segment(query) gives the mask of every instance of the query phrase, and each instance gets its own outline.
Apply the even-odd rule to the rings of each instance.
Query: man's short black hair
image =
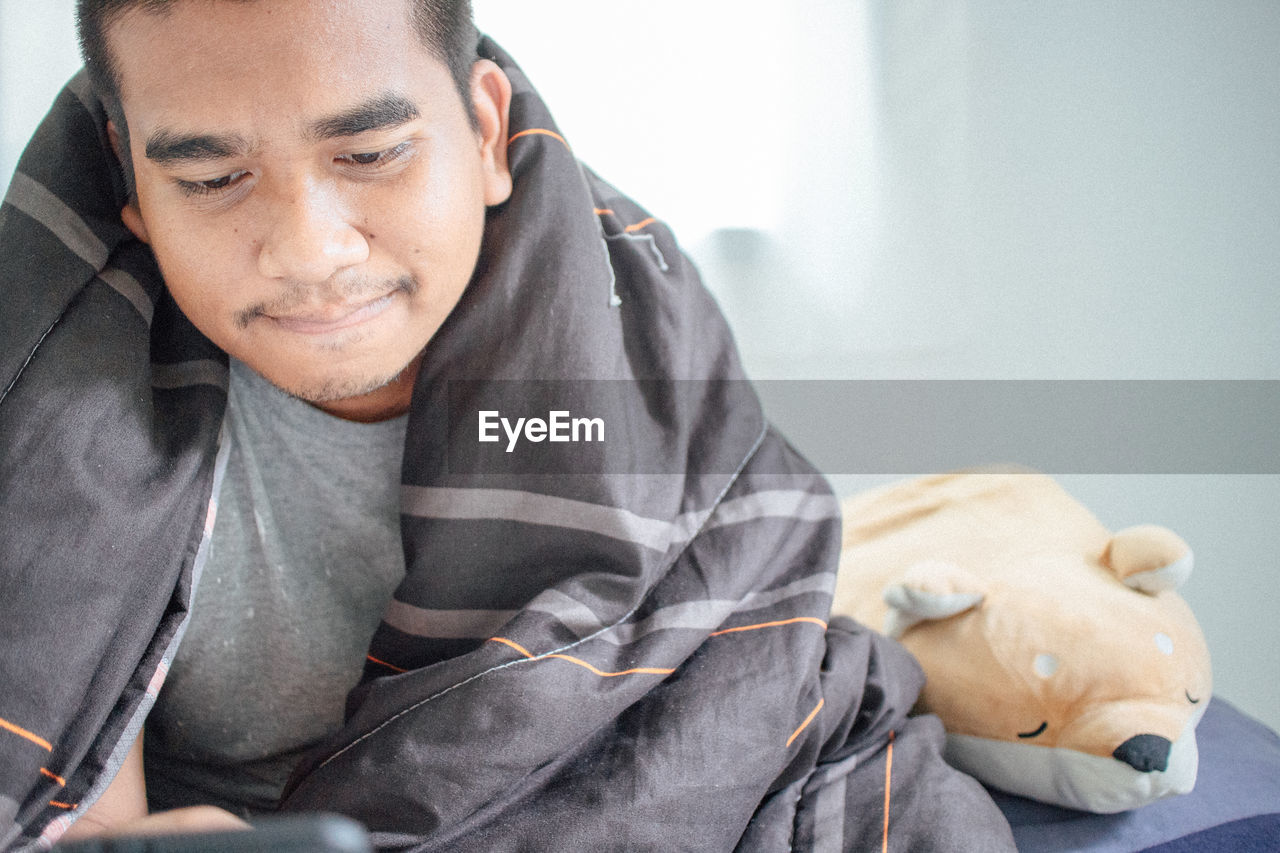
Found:
[[[162,15],[179,0],[76,0],[77,27],[81,52],[90,81],[120,135],[121,149],[120,153],[129,195],[133,195],[133,171],[128,146],[128,130],[120,100],[118,70],[107,45],[106,34],[112,23],[122,14],[135,9]],[[428,50],[448,68],[465,109],[474,124],[475,118],[470,95],[470,73],[476,57],[477,33],[473,24],[470,0],[409,0],[414,25]],[[257,2],[257,0],[222,0],[222,2]]]

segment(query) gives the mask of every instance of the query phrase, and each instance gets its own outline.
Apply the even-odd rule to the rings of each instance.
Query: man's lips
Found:
[[[321,335],[336,332],[358,325],[376,317],[390,306],[396,291],[384,295],[367,302],[339,305],[316,310],[283,315],[262,314],[265,318],[285,329],[292,332],[309,335]]]

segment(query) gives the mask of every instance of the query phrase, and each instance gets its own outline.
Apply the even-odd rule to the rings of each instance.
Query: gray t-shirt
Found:
[[[242,363],[233,361],[226,423],[229,452],[208,559],[194,597],[189,625],[145,730],[148,796],[153,809],[211,802],[241,813],[271,809],[302,752],[336,729],[342,721],[345,696],[360,676],[370,638],[404,570],[399,517],[400,470],[407,416],[371,425],[340,420],[280,391]]]

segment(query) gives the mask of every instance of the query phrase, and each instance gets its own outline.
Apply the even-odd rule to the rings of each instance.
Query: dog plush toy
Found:
[[[952,764],[996,788],[1062,806],[1103,813],[1123,811],[1193,788],[1198,758],[1194,731],[1210,699],[1211,669],[1203,636],[1187,604],[1174,591],[1189,575],[1193,556],[1183,540],[1164,527],[1140,526],[1112,534],[1050,478],[1035,473],[979,472],[937,476],[896,484],[852,498],[844,506],[844,538],[835,609],[900,640],[918,658],[927,676],[919,710],[937,713],[948,731],[947,758]]]

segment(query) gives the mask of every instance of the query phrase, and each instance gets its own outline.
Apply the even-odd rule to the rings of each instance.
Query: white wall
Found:
[[[476,0],[478,21],[514,54],[549,101],[577,154],[676,228],[729,314],[755,375],[787,378],[1280,378],[1280,54],[1280,4],[1270,1],[1141,0],[1027,4],[1013,0],[825,0],[793,5],[751,0],[651,0],[642,7],[587,0]],[[1280,729],[1280,624],[1275,603],[1280,547],[1280,476],[1063,476],[1064,483],[1112,527],[1149,520],[1178,529],[1197,551],[1198,569],[1185,591],[1209,638],[1219,693]],[[76,67],[70,0],[0,0],[0,183],[57,87]],[[841,489],[864,487],[876,477],[841,477]],[[774,412],[783,425],[805,412]]]
[[[80,65],[74,34],[74,0],[39,0],[38,4],[20,0],[0,0],[0,188],[5,188],[23,148],[40,119],[45,114],[55,95]]]

